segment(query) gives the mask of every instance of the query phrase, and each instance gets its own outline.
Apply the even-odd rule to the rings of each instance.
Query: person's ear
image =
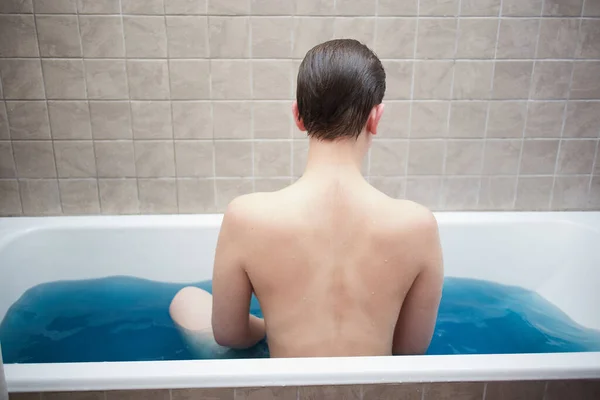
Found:
[[[377,131],[385,106],[383,103],[376,105],[371,111],[367,123],[367,132],[372,133],[370,134],[376,135]]]
[[[299,130],[303,132],[307,130],[306,129],[303,122],[300,117],[299,112],[297,101],[294,101],[292,105],[292,110],[295,123]]]

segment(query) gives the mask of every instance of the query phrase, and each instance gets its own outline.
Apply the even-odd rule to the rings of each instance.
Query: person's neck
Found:
[[[363,132],[358,139],[352,138],[333,141],[325,141],[312,138],[309,139],[309,147],[307,164],[302,178],[312,178],[327,179],[356,178],[363,179],[361,171],[362,162],[368,150],[369,144],[369,137]]]

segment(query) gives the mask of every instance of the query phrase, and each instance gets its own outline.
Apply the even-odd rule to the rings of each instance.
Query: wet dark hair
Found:
[[[348,39],[338,39],[322,43],[309,50],[300,66],[297,81],[297,100],[300,118],[308,132],[309,136],[324,140],[335,140],[341,138],[357,138],[365,126],[372,108],[382,102],[386,88],[384,68],[374,52],[356,40]]]

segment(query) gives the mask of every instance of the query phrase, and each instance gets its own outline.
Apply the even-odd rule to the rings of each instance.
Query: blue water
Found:
[[[39,285],[27,291],[10,309],[0,325],[0,338],[5,363],[27,363],[168,360],[185,360],[195,358],[181,338],[168,313],[169,304],[175,294],[183,285],[156,282],[127,277],[111,277],[97,280],[55,282]],[[434,337],[427,354],[480,354],[600,351],[600,333],[577,325],[558,309],[536,294],[523,289],[477,280],[446,278]],[[266,343],[262,342],[250,350],[233,352],[227,356],[243,358],[269,357]],[[258,302],[254,297],[251,306],[251,314],[262,316]],[[208,281],[194,285],[210,292],[212,282]]]

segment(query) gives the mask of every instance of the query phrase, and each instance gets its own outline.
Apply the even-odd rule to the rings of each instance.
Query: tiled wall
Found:
[[[534,381],[530,382],[448,383],[346,386],[249,388],[239,389],[198,389],[166,390],[147,390],[131,391],[15,394],[11,396],[10,400],[399,400],[539,400],[591,400],[600,398],[600,381],[554,381],[548,382]]]
[[[221,212],[233,197],[246,192],[271,190],[284,186],[302,173],[308,141],[293,128],[290,113],[296,70],[305,52],[315,44],[336,37],[354,37],[373,47],[383,61],[388,75],[387,107],[382,130],[363,169],[373,185],[392,195],[416,200],[438,210],[541,210],[600,209],[600,162],[598,155],[600,128],[600,0],[42,0],[0,0],[0,215],[42,215]]]

